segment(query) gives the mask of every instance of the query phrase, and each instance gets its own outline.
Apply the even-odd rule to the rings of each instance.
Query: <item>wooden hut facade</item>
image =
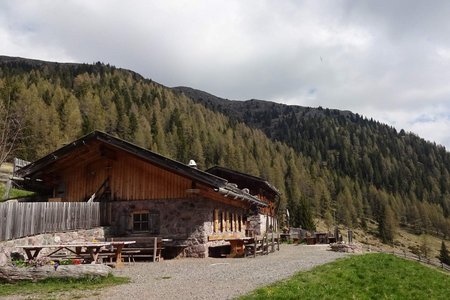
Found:
[[[251,230],[257,235],[262,235],[269,231],[276,230],[278,226],[276,215],[276,204],[279,201],[280,193],[277,189],[266,180],[260,177],[254,176],[223,167],[219,166],[215,166],[205,171],[225,179],[234,184],[240,189],[252,195],[254,195],[267,205],[263,206],[254,205],[253,207],[254,213],[248,214],[247,223],[247,230]]]
[[[273,203],[240,188],[221,177],[186,165],[142,148],[102,132],[95,131],[20,169],[16,174],[24,179],[23,184],[48,195],[49,201],[67,201],[71,202],[98,201],[106,205],[102,205],[105,225],[110,226],[111,235],[134,237],[152,237],[159,236],[173,241],[172,247],[180,247],[184,256],[201,257],[208,256],[208,247],[226,244],[226,239],[245,236],[247,221],[253,211],[271,211]]]

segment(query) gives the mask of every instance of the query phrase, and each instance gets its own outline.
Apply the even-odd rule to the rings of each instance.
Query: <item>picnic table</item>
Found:
[[[84,258],[83,256],[88,255],[92,263],[99,263],[99,254],[107,247],[112,247],[113,251],[112,254],[116,261],[116,267],[120,267],[123,265],[122,258],[122,249],[127,245],[135,243],[135,241],[113,241],[109,242],[84,242],[76,243],[60,244],[38,245],[33,245],[17,246],[17,248],[22,248],[25,252],[27,256],[27,259],[31,260],[37,258],[42,249],[47,248],[54,248],[55,250],[45,256],[49,257],[63,250],[66,250],[77,256],[75,257]]]
[[[241,238],[235,237],[237,238],[226,238],[225,240],[229,242],[230,244],[230,253],[229,257],[243,257],[245,254],[245,247],[244,243],[249,240],[253,238],[249,237],[239,237]]]
[[[111,242],[107,242],[113,247],[114,251],[114,258],[116,262],[116,268],[119,268],[123,266],[122,253],[123,248],[127,245],[136,243],[134,242],[136,241],[109,241]]]

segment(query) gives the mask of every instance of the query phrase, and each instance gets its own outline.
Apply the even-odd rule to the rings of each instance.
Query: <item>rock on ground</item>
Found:
[[[15,282],[23,280],[39,281],[48,278],[72,278],[95,277],[99,276],[104,277],[111,273],[112,269],[106,265],[98,264],[87,264],[83,265],[61,265],[55,270],[53,266],[49,265],[37,267],[26,267],[4,266],[0,267],[0,281]]]

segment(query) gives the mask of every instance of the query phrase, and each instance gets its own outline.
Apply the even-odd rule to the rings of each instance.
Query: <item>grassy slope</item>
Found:
[[[12,199],[27,197],[28,196],[33,195],[33,192],[31,192],[23,190],[15,189],[14,188],[10,190],[10,194],[9,198]],[[4,190],[4,184],[0,183],[0,202],[4,201],[3,200]]]
[[[5,178],[9,178],[13,170],[13,167],[11,163],[4,163],[4,164],[0,166],[0,177]],[[10,199],[25,197],[29,196],[33,194],[32,192],[16,189],[14,189],[14,188],[10,190]],[[4,201],[3,200],[4,191],[5,187],[4,188],[4,183],[0,182],[0,202]]]
[[[386,254],[368,254],[355,256],[318,267],[308,272],[300,272],[288,280],[280,282],[270,286],[259,289],[240,299],[375,299],[447,299],[450,294],[450,275],[416,262],[404,260],[395,256]]]
[[[130,279],[123,277],[119,277],[109,276],[104,278],[69,279],[50,279],[35,283],[27,281],[14,284],[0,283],[0,296],[15,295],[31,295],[35,298],[56,299],[66,298],[65,295],[72,299],[98,295],[99,294],[96,290],[114,285],[128,283]]]
[[[419,247],[425,240],[430,250],[429,259],[435,259],[439,254],[442,238],[434,235],[428,234],[417,235],[410,232],[406,229],[401,227],[397,228],[394,240],[394,246],[382,243],[380,239],[376,236],[377,228],[376,224],[372,222],[368,223],[369,228],[368,233],[361,229],[353,229],[353,236],[354,242],[360,243],[366,245],[370,245],[371,250],[378,249],[382,249],[389,252],[394,251],[398,253],[404,250],[411,253],[410,247]],[[317,231],[327,232],[328,230],[323,221],[319,219],[316,219]],[[339,228],[345,242],[347,239],[347,229],[341,225]],[[447,239],[445,244],[449,245],[450,241]]]

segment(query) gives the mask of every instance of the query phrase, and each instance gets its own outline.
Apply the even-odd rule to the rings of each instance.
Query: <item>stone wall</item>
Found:
[[[25,254],[23,250],[16,247],[16,246],[46,244],[60,244],[82,242],[97,240],[103,240],[108,233],[108,229],[103,227],[94,228],[94,229],[63,232],[41,234],[8,241],[0,241],[0,265],[4,265],[9,259],[12,252],[17,252]],[[47,249],[45,248],[40,252],[44,254],[49,253],[55,249]]]
[[[213,234],[213,217],[214,209],[225,209],[232,213],[244,214],[244,210],[239,208],[199,197],[199,198],[158,200],[122,201],[112,203],[112,216],[111,233],[117,236],[130,236],[142,234],[133,232],[132,216],[133,212],[146,211],[155,211],[159,212],[159,235],[160,237],[173,239],[172,246],[181,245],[183,250],[178,256],[195,257],[208,257],[208,246],[213,245],[227,244],[221,241],[208,242],[208,235]]]
[[[256,235],[262,235],[266,233],[267,231],[271,232],[272,230],[277,231],[277,220],[275,217],[267,216],[262,214],[258,214],[256,215],[248,216],[247,218],[248,224],[248,228],[246,229],[252,230],[254,231]]]

